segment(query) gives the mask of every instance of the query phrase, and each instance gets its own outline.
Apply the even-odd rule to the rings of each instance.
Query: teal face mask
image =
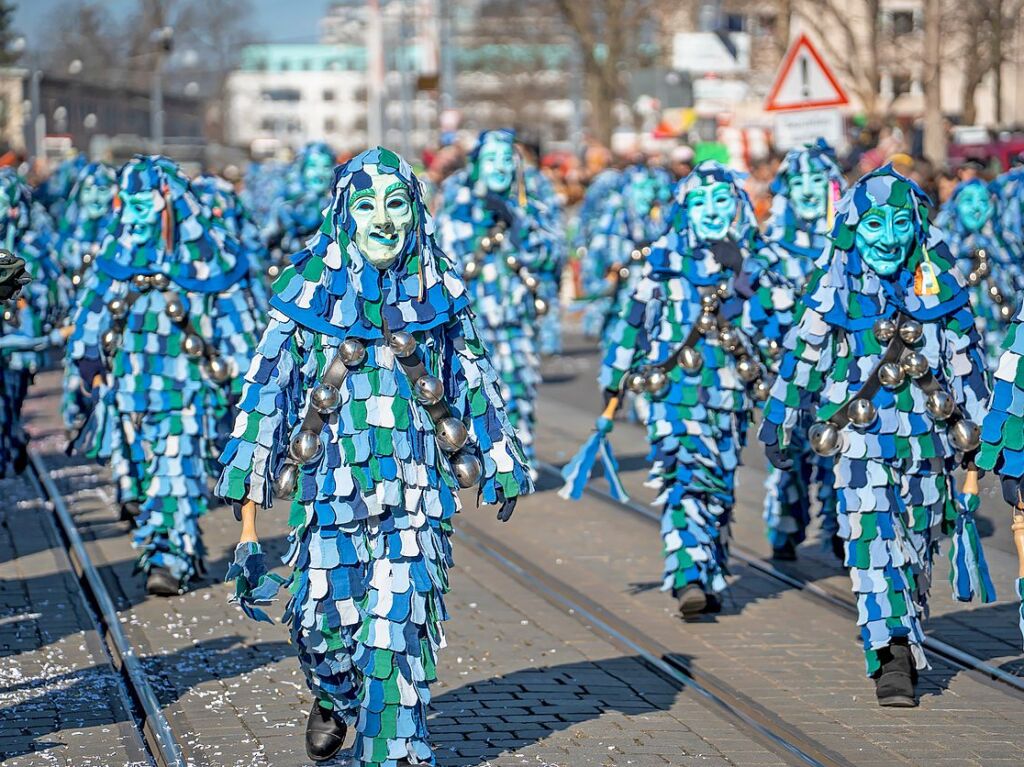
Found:
[[[787,178],[790,202],[795,215],[803,221],[815,221],[826,217],[827,213],[829,187],[827,174],[821,171],[805,171],[798,174],[793,174]]]
[[[626,187],[625,199],[627,208],[634,218],[643,218],[649,216],[657,198],[657,185],[654,179],[649,177],[635,180]]]
[[[152,190],[133,193],[121,194],[122,208],[121,221],[133,244],[142,246],[156,240],[158,235],[158,223],[160,214],[163,208],[163,198]]]
[[[694,232],[700,241],[719,241],[726,238],[735,219],[739,204],[739,198],[734,194],[730,184],[723,182],[709,181],[699,188],[689,192],[686,198],[686,209]]]
[[[107,183],[98,184],[93,182],[83,186],[79,193],[79,202],[82,213],[87,220],[98,220],[107,214],[110,210],[115,192],[114,185]]]
[[[374,167],[368,166],[363,169],[372,181],[372,186],[355,192],[349,201],[349,209],[356,226],[355,243],[364,256],[378,269],[386,269],[394,263],[405,248],[414,224],[414,215],[410,193],[405,183],[392,174],[382,173]]]
[[[515,159],[513,146],[508,142],[492,137],[487,137],[478,155],[479,177],[487,191],[499,194],[503,194],[511,188],[515,175]]]
[[[314,153],[307,158],[302,171],[302,177],[304,188],[318,196],[325,195],[330,188],[333,180],[334,166],[333,158],[321,153]]]
[[[990,194],[984,186],[979,184],[972,184],[963,188],[957,196],[955,206],[959,219],[966,230],[972,233],[980,231],[992,217],[994,210]]]
[[[914,236],[914,226],[912,213],[909,207],[899,207],[885,206],[880,208],[872,207],[858,222],[855,234],[855,246],[863,259],[879,276],[889,276],[895,273],[907,259]]]

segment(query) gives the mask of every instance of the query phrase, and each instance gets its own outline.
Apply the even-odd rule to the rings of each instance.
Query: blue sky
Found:
[[[251,25],[254,36],[265,41],[294,42],[311,42],[316,40],[317,34],[316,22],[320,19],[329,3],[328,0],[252,0],[254,15]],[[15,21],[17,30],[26,36],[30,46],[45,37],[47,21],[63,6],[71,5],[61,0],[18,0]],[[135,0],[107,0],[107,4],[112,7],[132,8]]]

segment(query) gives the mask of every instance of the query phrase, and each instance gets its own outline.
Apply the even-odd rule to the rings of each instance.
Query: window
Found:
[[[335,91],[331,89],[325,89],[322,94],[323,101],[329,102],[335,100]]]
[[[777,18],[776,14],[768,13],[755,15],[752,20],[753,34],[766,37],[775,35],[777,23]]]
[[[898,36],[912,34],[915,30],[915,20],[913,11],[906,10],[902,11],[892,11],[892,23],[893,35]]]
[[[911,93],[912,79],[909,74],[894,74],[892,77],[892,89],[894,98]]]
[[[260,130],[267,132],[273,132],[276,126],[275,122],[273,118],[266,117],[261,119],[260,124]]]
[[[724,25],[725,31],[732,32],[743,32],[745,27],[744,21],[744,17],[742,14],[728,13],[724,17]]]
[[[337,126],[335,118],[331,117],[324,118],[323,128],[325,133],[332,133],[337,130]]]
[[[300,102],[301,98],[301,93],[299,89],[295,88],[290,88],[282,87],[280,88],[270,88],[261,90],[261,98],[266,101]]]

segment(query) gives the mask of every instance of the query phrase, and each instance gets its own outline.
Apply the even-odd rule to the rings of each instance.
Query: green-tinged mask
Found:
[[[739,200],[728,183],[708,179],[702,186],[689,192],[685,200],[688,217],[697,238],[702,241],[719,241],[726,238],[735,219],[739,205]]]
[[[904,264],[909,255],[915,232],[914,228],[913,213],[909,206],[899,206],[885,205],[869,209],[860,219],[856,227],[855,238],[856,248],[867,265],[881,276],[891,276]]]
[[[152,189],[133,193],[120,193],[122,205],[121,221],[124,231],[128,233],[132,243],[140,246],[154,241],[158,238],[160,214],[164,207],[164,198]]]
[[[88,220],[98,220],[107,214],[110,210],[116,190],[113,184],[106,182],[98,183],[92,182],[84,185],[79,193],[78,200],[82,214]]]
[[[479,179],[487,190],[498,194],[504,194],[511,188],[515,175],[516,170],[514,150],[512,144],[495,136],[487,136],[478,154]]]
[[[313,152],[306,160],[302,169],[303,188],[318,196],[324,196],[330,188],[333,180],[334,168],[334,162],[333,158],[321,152]]]
[[[829,185],[828,175],[823,171],[815,171],[807,170],[800,173],[796,173],[788,176],[787,181],[791,206],[794,213],[798,218],[804,221],[815,221],[826,217],[828,209]]]
[[[655,178],[648,176],[635,179],[628,184],[625,194],[625,200],[628,211],[635,218],[644,218],[650,215],[652,209],[657,199],[658,185]]]
[[[972,233],[980,231],[989,221],[993,215],[994,209],[991,196],[987,188],[981,184],[968,184],[957,195],[955,203],[956,211],[962,225],[967,231]]]
[[[355,244],[367,260],[377,268],[383,270],[393,265],[405,248],[414,224],[414,215],[410,192],[406,184],[393,174],[380,172],[376,167],[368,166],[363,169],[372,181],[372,186],[352,193],[349,203],[349,211],[356,225]]]

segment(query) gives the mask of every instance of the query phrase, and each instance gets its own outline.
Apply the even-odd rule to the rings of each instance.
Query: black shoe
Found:
[[[706,594],[706,605],[702,612],[705,614],[719,614],[722,610],[722,600],[715,594]]]
[[[879,655],[882,665],[875,678],[877,700],[879,705],[885,707],[915,707],[917,703],[915,692],[915,682],[916,670],[910,648],[907,644],[894,644],[879,651]]]
[[[797,550],[796,545],[791,538],[787,538],[784,543],[777,547],[773,547],[772,559],[776,561],[792,562],[797,560]]]
[[[698,616],[707,608],[708,598],[700,584],[690,583],[677,593],[677,599],[679,607],[679,611],[685,620],[689,620]]]
[[[136,517],[141,513],[141,506],[136,502],[127,502],[120,505],[119,514],[119,521],[133,522]]]
[[[178,579],[166,568],[158,566],[154,566],[149,569],[146,585],[148,593],[155,596],[169,597],[181,594],[181,585]]]
[[[336,755],[343,745],[347,731],[347,726],[334,715],[332,711],[323,708],[315,702],[309,714],[306,728],[305,741],[307,755],[314,761],[322,761],[330,759]]]
[[[831,535],[831,548],[834,555],[840,562],[845,565],[845,550],[843,538],[836,534]]]

